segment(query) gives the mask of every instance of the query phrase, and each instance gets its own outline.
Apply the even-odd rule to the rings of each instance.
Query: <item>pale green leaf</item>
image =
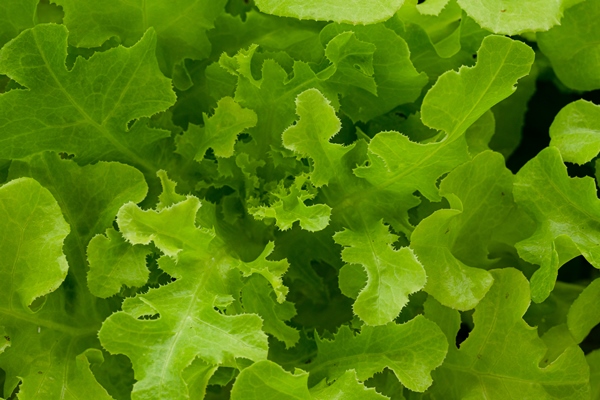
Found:
[[[150,171],[155,171],[154,160],[147,155],[147,146],[161,138],[168,136],[168,132],[149,128],[146,122],[137,122],[129,130],[127,125],[130,121],[151,116],[170,107],[176,99],[169,80],[163,76],[158,68],[154,54],[156,34],[150,29],[137,44],[130,48],[119,47],[97,54],[88,60],[80,58],[69,72],[65,65],[67,50],[67,30],[63,25],[47,24],[23,32],[0,51],[0,72],[7,75],[30,90],[12,90],[0,96],[0,118],[3,135],[0,139],[0,158],[21,158],[46,150],[62,151],[75,154],[79,161],[85,163],[100,160],[126,161]]]
[[[305,157],[310,157],[313,161],[313,169],[310,175],[311,181],[317,187],[325,185],[335,176],[336,166],[341,158],[350,148],[331,143],[330,139],[337,134],[341,127],[340,120],[336,117],[334,108],[318,89],[309,89],[297,96],[296,103],[297,113],[299,117],[298,122],[284,131],[282,137],[284,146],[289,149]]]
[[[493,270],[494,284],[483,300],[477,305],[473,316],[474,328],[458,350],[453,343],[443,366],[434,372],[435,384],[432,388],[431,398],[448,400],[471,399],[578,399],[589,398],[589,370],[582,351],[575,345],[568,348],[551,364],[542,368],[540,364],[545,356],[547,349],[534,327],[530,327],[522,318],[530,303],[528,282],[521,272],[511,268],[497,270]],[[459,326],[454,324],[454,336],[457,332]]]
[[[342,258],[346,263],[362,265],[366,272],[367,280],[366,284],[359,293],[353,306],[353,312],[369,325],[381,325],[386,324],[396,318],[408,301],[409,294],[416,292],[424,286],[427,278],[423,267],[410,249],[405,247],[395,251],[391,245],[397,238],[389,232],[389,228],[379,222],[365,226],[364,230],[356,231],[346,230],[334,234],[334,240],[345,248],[342,251]]]
[[[308,366],[311,382],[318,382],[324,378],[336,379],[342,376],[346,371],[354,369],[359,380],[363,381],[386,368],[392,370],[401,383],[413,391],[423,392],[431,385],[432,381],[430,374],[432,370],[438,367],[445,358],[448,344],[442,332],[437,325],[421,316],[417,317],[408,322],[400,325],[393,323],[382,326],[363,326],[362,331],[355,336],[347,326],[341,327],[332,341],[317,339],[318,355]]]
[[[120,233],[109,227],[105,235],[99,234],[90,240],[87,250],[88,259],[90,269],[87,276],[90,292],[98,297],[106,298],[118,293],[123,285],[130,287],[142,287],[147,281],[149,272],[146,266],[146,257],[150,252],[148,246],[139,245],[132,246],[124,240]]]
[[[564,6],[562,0],[549,1],[543,0],[528,0],[526,4],[517,0],[458,0],[458,3],[468,15],[484,28],[498,34],[515,35],[525,32],[537,32],[546,31],[554,26],[559,24]]]
[[[596,186],[593,178],[570,178],[558,150],[552,146],[543,150],[517,173],[514,188],[514,199],[521,208],[533,218],[537,226],[532,236],[516,244],[520,256],[526,261],[540,266],[531,279],[532,299],[537,302],[543,301],[554,287],[559,267],[572,258],[581,254],[596,268],[600,268],[600,202],[596,195]]]
[[[600,280],[596,279],[587,286],[583,290],[570,307],[567,317],[567,324],[570,331],[577,343],[581,343],[590,332],[600,321],[600,311],[597,306],[600,301]]]
[[[70,230],[55,199],[50,192],[33,179],[20,177],[0,187],[0,220],[2,224],[0,231],[0,268],[0,281],[2,285],[0,303],[9,311],[13,308],[17,310],[25,309],[37,298],[48,294],[57,289],[67,274],[68,264],[62,249],[64,241]]]
[[[592,160],[600,151],[600,107],[590,102],[583,100],[579,100],[565,106],[556,116],[550,128],[551,146],[557,147],[565,161],[580,164],[584,164]]]
[[[423,2],[422,2],[416,6],[417,10],[422,14],[427,15],[431,15],[438,16],[447,5],[450,0],[428,0]]]
[[[309,19],[325,21],[332,21],[340,23],[361,24],[371,24],[389,19],[402,5],[405,0],[348,0],[344,1],[340,0],[306,0],[300,3],[290,0],[256,0],[255,3],[261,11],[269,14],[300,19]]]
[[[453,139],[465,132],[467,128],[483,115],[490,108],[514,93],[517,81],[528,74],[534,59],[534,51],[524,43],[505,37],[491,35],[485,37],[477,54],[477,64],[473,67],[461,67],[458,72],[449,71],[440,77],[436,83],[426,94],[421,111],[422,121],[429,127],[443,131],[448,135],[448,139]]]

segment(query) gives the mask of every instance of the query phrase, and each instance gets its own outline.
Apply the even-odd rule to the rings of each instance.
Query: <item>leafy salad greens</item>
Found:
[[[1,0],[0,23],[0,398],[26,400],[351,399],[597,399],[600,395],[600,273],[600,201],[595,177],[600,163],[600,96],[600,1],[596,0],[249,0]]]

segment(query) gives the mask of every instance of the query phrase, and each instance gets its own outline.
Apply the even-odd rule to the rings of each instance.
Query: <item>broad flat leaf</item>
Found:
[[[334,240],[345,248],[342,251],[342,259],[349,264],[357,264],[362,266],[366,272],[367,280],[366,285],[359,293],[353,306],[353,312],[369,325],[381,325],[386,324],[396,318],[408,301],[408,295],[418,291],[424,286],[427,278],[423,267],[410,248],[404,247],[399,250],[393,250],[392,244],[397,238],[389,232],[388,228],[379,221],[365,226],[364,230],[359,231],[345,230],[334,234]]]
[[[218,101],[215,113],[211,116],[204,114],[204,119],[205,125],[202,129],[192,124],[184,135],[178,138],[178,153],[183,154],[190,153],[196,161],[201,161],[204,157],[205,153],[208,148],[212,148],[216,156],[221,157],[229,157],[233,155],[234,151],[234,146],[238,135],[247,129],[255,126],[257,122],[256,114],[251,110],[242,108],[230,97],[224,97]],[[181,146],[188,146],[192,149],[182,149]]]
[[[4,390],[10,394],[20,380],[19,400],[82,398],[110,399],[106,392],[96,381],[90,370],[88,361],[84,355],[77,356],[93,343],[97,326],[91,325],[83,327],[65,313],[63,291],[57,289],[67,274],[68,265],[62,250],[64,241],[70,230],[55,199],[49,191],[32,178],[19,178],[0,187],[0,268],[0,325],[4,332],[0,366],[6,373]],[[43,296],[47,299],[41,309],[35,314],[29,307],[35,300]]]
[[[10,176],[28,176],[37,180],[49,190],[57,200],[72,230],[65,242],[65,252],[71,268],[70,272],[80,289],[87,293],[88,282],[93,285],[90,281],[86,282],[87,261],[86,252],[89,242],[94,235],[104,233],[106,229],[110,228],[119,209],[123,204],[130,201],[139,202],[143,200],[149,190],[141,172],[130,166],[115,162],[99,162],[93,165],[81,167],[71,160],[62,160],[58,155],[51,153],[44,153],[31,157],[26,161],[13,161]],[[77,303],[88,303],[90,307],[95,301],[92,297],[84,295],[77,299]]]
[[[550,145],[558,148],[564,161],[580,164],[584,164],[592,160],[600,151],[600,107],[590,102],[583,100],[579,100],[565,106],[556,116],[550,128],[551,141]]]
[[[303,189],[308,177],[304,176],[297,176],[293,183],[289,188],[285,188],[280,185],[277,190],[273,191],[272,196],[276,198],[276,201],[266,207],[261,205],[254,207],[249,207],[248,211],[257,219],[274,218],[280,230],[284,231],[291,228],[297,220],[302,229],[313,232],[322,230],[326,228],[329,222],[331,212],[331,208],[324,204],[318,204],[306,205],[305,202],[313,199],[316,194],[316,190]]]
[[[152,399],[158,397],[174,399],[183,399],[187,397],[188,389],[181,375],[182,371],[197,357],[212,365],[236,366],[235,358],[240,357],[255,361],[266,359],[267,337],[261,330],[262,320],[254,314],[224,315],[214,309],[229,305],[240,288],[240,272],[234,266],[241,262],[228,255],[225,248],[214,241],[215,235],[212,230],[195,226],[195,220],[200,204],[197,198],[190,196],[183,201],[158,211],[153,210],[143,211],[132,203],[125,204],[118,213],[117,222],[125,238],[133,244],[146,244],[153,242],[165,255],[159,260],[159,267],[177,281],[124,301],[122,310],[106,319],[99,334],[102,344],[109,352],[125,354],[132,360],[137,382],[134,386],[132,399]],[[246,267],[251,271],[266,269],[265,261],[259,260]],[[266,254],[271,253],[267,247]]]
[[[384,400],[389,398],[380,394],[374,388],[366,388],[363,384],[359,382],[355,370],[350,370],[346,372],[334,382],[329,384],[324,381],[310,389],[311,394],[315,400],[329,400],[333,399],[356,400]]]
[[[531,287],[532,299],[536,302],[544,301],[554,286],[559,266],[581,253],[595,268],[600,268],[600,202],[596,195],[596,186],[593,178],[570,178],[558,150],[552,146],[543,150],[517,173],[514,186],[514,199],[521,208],[533,218],[537,226],[532,236],[516,244],[520,256],[526,261],[540,266],[531,279]]]
[[[478,304],[473,315],[474,328],[458,350],[452,343],[444,364],[433,373],[436,384],[432,387],[431,398],[448,400],[471,399],[582,399],[589,395],[589,369],[582,351],[575,345],[570,347],[548,366],[541,368],[540,364],[546,353],[547,349],[542,340],[538,337],[536,329],[526,324],[522,317],[530,303],[528,282],[521,272],[512,268],[491,271],[494,278],[494,284],[483,300]],[[452,332],[447,332],[455,337],[458,330],[458,324],[454,324]]]
[[[333,341],[317,339],[318,354],[316,358],[307,366],[310,373],[310,382],[319,382],[322,378],[336,379],[340,377],[348,370],[354,369],[359,380],[363,381],[386,368],[391,369],[402,384],[413,391],[423,392],[433,383],[430,375],[431,371],[439,366],[445,358],[448,345],[442,332],[437,325],[421,316],[417,317],[408,322],[400,325],[393,323],[387,325],[374,327],[366,326],[355,336],[347,326],[342,326],[334,337]]]
[[[326,48],[326,53],[330,42],[346,32],[353,32],[363,49],[374,49],[372,64],[375,88],[363,78],[360,85],[357,81],[347,83],[346,87],[341,87],[339,82],[336,82],[337,76],[333,75],[333,87],[340,91],[342,95],[341,103],[342,109],[353,121],[366,121],[390,111],[399,105],[413,102],[419,97],[428,80],[425,73],[418,73],[410,59],[410,50],[405,40],[383,24],[360,26],[330,24],[321,31],[321,41]],[[366,72],[370,72],[370,63],[368,59],[358,65]],[[371,91],[376,88],[376,94]],[[355,42],[354,51],[357,51]]]
[[[260,11],[269,14],[300,19],[309,19],[325,21],[332,21],[340,23],[361,24],[365,25],[383,21],[388,19],[393,16],[395,12],[399,10],[405,0],[390,0],[386,1],[378,0],[307,0],[301,3],[295,2],[291,0],[256,0],[255,2]]]
[[[566,10],[560,25],[553,28],[547,32],[540,32],[537,36],[539,47],[548,58],[558,78],[569,88],[577,90],[594,90],[600,88],[600,78],[596,72],[600,66],[600,46],[597,39],[600,34],[600,26],[597,22],[600,17],[600,3],[596,1],[585,1]]]
[[[317,187],[325,185],[336,175],[334,166],[350,148],[331,143],[330,139],[337,134],[341,126],[340,120],[336,117],[334,108],[330,104],[329,100],[320,92],[316,89],[308,89],[297,96],[296,107],[299,118],[298,122],[283,132],[282,139],[285,147],[305,157],[310,157],[313,161],[313,169],[310,175],[311,181]]]
[[[37,5],[39,1],[37,0],[4,0],[0,6],[0,47],[4,46],[4,44],[15,37],[24,30],[34,26],[34,17]]]
[[[467,128],[493,106],[514,93],[517,81],[528,74],[534,59],[534,52],[530,47],[521,42],[500,36],[491,35],[485,37],[477,54],[477,64],[473,67],[461,67],[458,72],[449,71],[440,77],[436,83],[426,94],[421,111],[422,121],[428,126],[445,132],[451,140],[465,132]]]
[[[596,307],[600,300],[600,280],[596,279],[587,286],[583,290],[570,307],[567,317],[567,325],[576,342],[581,343],[590,332],[600,321],[600,313],[597,307]]]
[[[310,400],[313,398],[310,393],[307,386],[308,374],[302,370],[298,370],[293,374],[284,370],[282,367],[272,361],[264,360],[255,363],[241,372],[234,383],[231,393],[231,400],[261,400],[265,399],[298,400]]]
[[[351,31],[347,31],[339,34],[329,41],[325,49],[325,54],[332,64],[330,68],[334,71],[333,75],[328,78],[328,82],[341,84],[340,92],[344,92],[343,85],[350,85],[357,86],[377,96],[377,86],[372,76],[374,72],[373,65],[373,55],[376,50],[376,46],[371,43],[361,41],[357,39],[355,33]]]
[[[0,208],[2,225],[0,243],[2,275],[0,280],[3,284],[1,304],[9,311],[13,308],[17,310],[24,310],[37,298],[48,294],[56,290],[65,277],[68,267],[66,258],[62,251],[63,243],[70,230],[55,199],[50,192],[32,178],[19,178],[0,186]]]
[[[212,48],[205,32],[214,27],[214,21],[224,10],[225,0],[175,0],[167,3],[157,0],[136,0],[132,1],[116,0],[109,0],[101,3],[72,0],[52,0],[65,10],[64,22],[71,33],[69,42],[78,47],[98,47],[113,36],[117,36],[124,45],[128,46],[132,45],[141,38],[146,30],[151,27],[156,31],[158,40],[157,52],[162,69],[171,77],[174,65],[182,62],[184,58],[198,59],[207,58]]]
[[[0,96],[0,115],[2,134],[0,141],[0,158],[21,158],[46,150],[52,150],[74,153],[80,162],[87,163],[101,159],[108,160],[126,161],[150,171],[155,171],[154,160],[147,155],[147,146],[163,137],[168,136],[168,132],[149,128],[146,122],[137,122],[128,130],[127,125],[130,121],[151,116],[170,107],[175,100],[170,81],[162,75],[156,63],[154,52],[156,36],[150,29],[137,44],[130,48],[119,47],[97,54],[88,60],[79,58],[70,72],[65,65],[67,50],[67,30],[63,25],[50,24],[37,26],[22,33],[0,51],[0,71],[30,90],[12,90]]]
[[[517,0],[458,0],[458,3],[468,15],[484,28],[498,34],[515,35],[525,32],[537,32],[546,31],[554,26],[559,24],[562,16],[562,12],[564,7],[561,0],[550,1],[542,0],[529,0],[526,5]]]
[[[98,297],[106,298],[118,293],[123,285],[130,287],[142,287],[147,281],[149,272],[146,266],[146,257],[151,251],[147,245],[132,246],[124,240],[120,233],[109,227],[104,235],[100,234],[91,239],[87,248],[87,252],[90,269],[87,276],[90,292]]]

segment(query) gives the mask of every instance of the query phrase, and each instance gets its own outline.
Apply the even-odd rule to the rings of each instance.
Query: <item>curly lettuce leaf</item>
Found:
[[[0,219],[2,226],[0,230],[0,305],[0,322],[4,335],[3,350],[0,354],[0,365],[6,373],[4,391],[10,394],[20,381],[19,398],[24,400],[53,399],[59,393],[67,393],[74,398],[90,398],[107,399],[111,398],[95,379],[89,367],[89,360],[101,361],[100,350],[86,350],[91,346],[96,346],[95,335],[97,327],[87,319],[78,320],[64,311],[64,291],[59,288],[67,274],[68,266],[62,247],[70,229],[58,204],[50,192],[32,178],[18,178],[0,187]]]
[[[359,380],[365,380],[386,368],[392,370],[397,378],[403,385],[412,390],[422,392],[426,390],[432,383],[430,372],[441,364],[445,357],[448,345],[442,332],[437,325],[420,315],[408,322],[403,324],[390,323],[386,325],[373,327],[365,325],[358,334],[354,335],[347,326],[342,326],[332,340],[317,339],[317,357],[309,364],[308,369],[310,373],[309,382],[318,382],[324,378],[337,379],[349,370],[354,369]]]
[[[148,244],[152,242],[165,254],[159,261],[159,267],[176,281],[124,301],[122,310],[106,319],[99,334],[102,344],[109,352],[127,355],[132,361],[137,382],[134,386],[133,399],[149,399],[157,396],[178,399],[187,398],[188,388],[180,373],[197,357],[212,365],[237,366],[236,359],[240,357],[255,361],[266,359],[268,339],[261,329],[264,321],[256,314],[227,315],[217,311],[230,305],[241,288],[241,269],[245,274],[258,273],[268,278],[276,290],[281,281],[277,274],[282,274],[287,267],[286,263],[264,260],[274,247],[268,246],[258,260],[245,263],[230,256],[226,248],[216,240],[213,230],[196,226],[196,215],[201,204],[196,197],[191,196],[165,209],[144,211],[130,202],[118,212],[117,221],[126,240],[133,244]]]
[[[367,225],[364,230],[354,231],[346,229],[334,235],[334,240],[345,248],[342,251],[342,259],[350,265],[361,265],[366,273],[366,285],[362,287],[356,298],[353,308],[354,313],[369,325],[383,325],[395,319],[408,301],[409,295],[420,290],[425,285],[427,278],[423,267],[411,249],[404,247],[399,250],[393,250],[392,244],[397,238],[389,232],[388,228],[379,222],[371,225]],[[340,274],[340,286],[351,286],[353,282],[346,282],[345,279],[356,279],[355,275],[343,278]]]
[[[97,54],[87,60],[79,58],[69,72],[65,65],[68,31],[63,25],[44,24],[25,31],[0,50],[0,71],[29,90],[12,90],[0,96],[0,118],[3,135],[0,139],[0,157],[18,159],[46,150],[60,151],[75,154],[79,162],[86,163],[102,160],[124,161],[150,171],[156,171],[154,155],[148,153],[148,145],[170,134],[164,131],[150,128],[147,123],[139,121],[128,129],[127,124],[139,118],[151,116],[170,107],[176,100],[169,80],[162,75],[156,63],[155,50],[156,34],[150,29],[137,44],[130,48],[119,47]]]

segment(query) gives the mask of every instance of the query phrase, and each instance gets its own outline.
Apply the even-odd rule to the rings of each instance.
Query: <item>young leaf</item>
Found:
[[[544,0],[530,0],[525,8],[519,0],[485,0],[481,1],[473,0],[458,0],[458,3],[468,15],[484,28],[498,34],[515,35],[525,32],[537,32],[546,31],[554,26],[559,24],[564,6],[562,1],[557,1],[550,3]]]
[[[282,137],[284,146],[300,155],[309,157],[314,161],[314,166],[310,176],[313,184],[318,187],[325,185],[335,176],[336,167],[339,161],[350,148],[346,148],[342,145],[330,143],[330,139],[340,131],[341,124],[328,100],[316,89],[310,89],[299,94],[296,100],[297,113],[299,117],[298,123],[284,131]]]
[[[595,306],[598,302],[600,298],[600,280],[596,279],[585,288],[575,300],[571,306],[567,315],[567,325],[577,344],[581,343],[590,332],[600,321],[600,314]]]

